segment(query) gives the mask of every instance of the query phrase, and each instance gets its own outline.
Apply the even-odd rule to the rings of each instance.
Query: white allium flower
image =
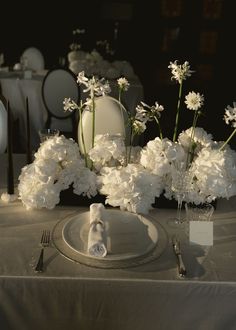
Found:
[[[71,98],[65,98],[63,102],[64,108],[65,111],[69,111],[71,112],[80,108],[78,106]]]
[[[164,109],[164,107],[163,106],[158,104],[158,102],[155,102],[155,105],[151,106],[150,106],[143,102],[142,101],[140,106],[139,104],[136,108],[136,113],[135,118],[140,121],[145,123],[148,121],[152,121],[155,117],[159,118],[161,116],[160,111],[161,113]]]
[[[85,85],[86,89],[83,90],[84,93],[89,92],[90,94],[90,98],[92,98],[95,96],[99,96],[109,94],[111,91],[110,86],[108,81],[105,81],[105,78],[99,79],[94,76],[93,75],[91,79],[89,79],[85,76],[84,71],[80,71],[77,77],[77,82],[80,84]]]
[[[231,122],[232,127],[236,128],[236,102],[233,102],[233,107],[232,107],[228,105],[226,109],[225,110],[224,121],[225,119],[226,124],[229,124]]]
[[[122,77],[118,79],[117,82],[120,89],[120,90],[125,91],[127,91],[130,85],[127,79],[123,77]]]
[[[101,193],[107,196],[106,201],[109,204],[115,207],[119,206],[121,210],[127,210],[131,212],[147,214],[155,200],[155,196],[159,197],[163,188],[160,178],[152,174],[146,170],[140,165],[134,164],[128,164],[128,167],[112,168],[104,167],[101,171],[99,178],[100,188]]]
[[[146,126],[144,122],[138,120],[134,120],[132,123],[132,127],[135,135],[139,135],[143,133],[146,129]]]
[[[191,92],[189,92],[188,95],[185,96],[185,102],[189,110],[195,110],[193,111],[199,110],[202,106],[204,102],[204,96],[199,93]]]
[[[95,136],[95,139],[94,148],[90,149],[89,154],[90,157],[96,169],[99,171],[101,167],[106,166],[111,166],[120,165],[120,163],[124,160],[125,154],[125,150],[124,137],[120,134],[113,135],[106,133],[108,134],[100,134]]]
[[[182,81],[187,79],[188,76],[189,78],[194,71],[190,70],[190,67],[189,62],[185,61],[184,64],[180,65],[177,64],[178,61],[176,59],[174,62],[170,62],[170,65],[167,67],[171,69],[172,76],[171,79],[174,79],[178,81],[180,85],[182,82]]]

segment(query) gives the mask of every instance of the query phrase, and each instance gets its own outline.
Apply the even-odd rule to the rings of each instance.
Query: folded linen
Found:
[[[90,205],[90,226],[88,236],[88,253],[93,256],[98,257],[105,257],[107,253],[107,250],[105,242],[106,240],[104,226],[104,224],[102,220],[105,209],[104,205],[101,203],[94,203]]]

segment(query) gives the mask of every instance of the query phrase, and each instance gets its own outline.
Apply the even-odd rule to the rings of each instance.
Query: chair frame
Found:
[[[42,97],[44,105],[48,113],[48,117],[45,126],[45,128],[50,128],[51,124],[51,120],[52,118],[53,117],[60,120],[64,120],[68,118],[71,118],[72,124],[72,129],[73,137],[77,139],[77,134],[76,134],[78,122],[78,118],[76,115],[76,110],[74,110],[68,113],[68,115],[62,117],[54,114],[55,113],[51,112],[47,105],[47,104],[44,91],[45,83],[47,79],[50,74],[56,71],[65,71],[71,75],[75,80],[76,83],[76,75],[69,69],[60,67],[56,67],[48,71],[43,80],[41,92],[42,92]],[[78,95],[77,100],[74,101],[78,103],[81,95],[79,85],[77,88],[78,91]]]

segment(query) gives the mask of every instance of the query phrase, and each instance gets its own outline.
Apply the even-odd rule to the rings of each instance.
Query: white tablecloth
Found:
[[[58,206],[53,210],[37,210],[27,211],[19,201],[9,204],[0,203],[0,317],[2,329],[81,329],[92,330],[101,329],[106,330],[134,329],[141,330],[145,329],[152,330],[160,329],[177,330],[232,330],[236,328],[235,306],[236,292],[236,211],[235,203],[229,203],[226,211],[222,208],[216,210],[213,216],[214,226],[214,246],[206,248],[189,244],[187,235],[183,231],[179,232],[181,238],[183,257],[188,273],[185,279],[178,278],[175,258],[171,244],[171,236],[177,231],[167,226],[167,219],[175,215],[175,210],[157,209],[150,212],[150,219],[160,222],[168,234],[167,246],[159,258],[146,264],[130,268],[120,269],[102,269],[90,267],[74,262],[66,258],[53,246],[45,250],[45,261],[46,271],[42,273],[35,273],[32,267],[32,257],[36,258],[39,253],[39,240],[43,229],[53,229],[58,222],[74,212],[81,212],[88,209],[81,207]],[[5,174],[2,170],[0,173],[1,183]],[[1,156],[0,163],[5,160]]]
[[[13,132],[13,139],[21,139],[20,144],[22,149],[26,150],[27,141],[26,140],[26,97],[28,97],[29,109],[30,122],[31,138],[31,146],[35,151],[38,147],[40,142],[38,131],[45,126],[45,123],[47,119],[47,112],[44,106],[42,98],[41,91],[43,75],[35,75],[30,79],[24,79],[23,74],[17,74],[5,73],[0,76],[0,80],[2,92],[3,96],[9,101],[12,111],[14,119],[19,121],[19,125],[20,135],[16,137],[16,132]]]

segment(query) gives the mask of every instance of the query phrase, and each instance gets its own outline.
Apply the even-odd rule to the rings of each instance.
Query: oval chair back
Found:
[[[55,69],[49,70],[44,79],[42,85],[42,96],[45,107],[48,113],[48,119],[46,123],[46,128],[58,129],[63,134],[68,137],[72,137],[76,139],[77,119],[75,111],[71,112],[65,111],[64,110],[63,102],[65,98],[70,98],[78,104],[80,97],[80,90],[76,80],[76,76],[69,69],[59,68]]]

